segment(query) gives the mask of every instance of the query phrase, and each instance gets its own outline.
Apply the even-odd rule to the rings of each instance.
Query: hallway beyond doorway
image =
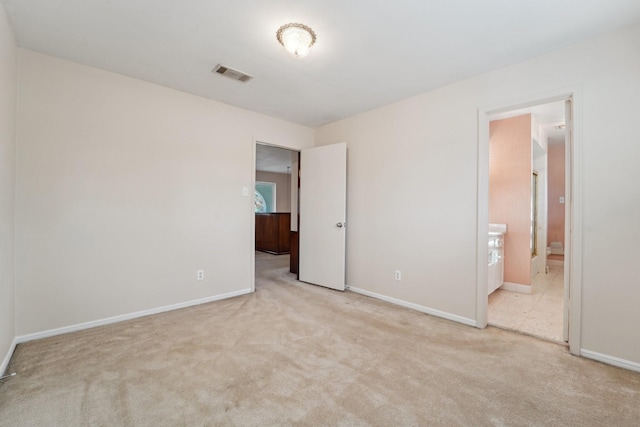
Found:
[[[296,280],[296,275],[289,272],[290,262],[290,254],[277,255],[271,254],[265,252],[255,251],[255,266],[256,286],[258,286],[265,280]]]

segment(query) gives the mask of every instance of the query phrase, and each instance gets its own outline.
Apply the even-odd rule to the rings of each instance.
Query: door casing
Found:
[[[565,234],[565,246],[569,246],[569,254],[565,258],[565,284],[570,292],[569,311],[569,333],[568,340],[570,353],[580,356],[581,342],[582,274],[582,205],[583,201],[582,178],[582,89],[579,85],[538,94],[479,108],[478,112],[477,217],[477,227],[476,292],[477,296],[476,327],[481,328],[487,327],[488,315],[488,300],[486,292],[486,285],[488,278],[487,259],[488,255],[487,240],[489,217],[489,120],[490,115],[552,102],[571,100],[573,108],[573,115],[569,130],[572,134],[571,146],[566,149],[570,155],[565,157],[565,165],[568,179],[565,184],[572,199],[565,201],[565,209],[569,210],[566,215]]]
[[[251,292],[255,292],[255,220],[253,220],[255,212],[254,210],[253,189],[255,188],[256,178],[256,153],[257,145],[264,145],[300,153],[302,149],[288,146],[269,143],[261,139],[255,139],[254,137],[252,145],[252,159],[251,186],[249,189],[249,206],[251,218],[251,228],[250,243],[251,247],[250,262],[250,269],[251,273],[250,278],[250,286]],[[297,177],[296,179],[296,186],[297,184]]]

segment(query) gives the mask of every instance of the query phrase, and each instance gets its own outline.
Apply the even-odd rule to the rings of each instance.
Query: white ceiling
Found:
[[[435,0],[427,1],[405,0],[388,1],[358,0],[225,0],[0,0],[5,4],[20,46],[40,52],[134,77],[312,127],[324,124],[403,99],[500,67],[527,59],[598,34],[640,21],[640,1],[636,0]],[[318,42],[307,58],[297,60],[288,55],[276,41],[275,31],[288,22],[300,22],[312,27],[318,35]],[[210,72],[218,62],[256,77],[245,85]]]
[[[292,165],[292,157],[293,151],[281,148],[266,145],[258,144],[256,146],[256,170],[265,172],[286,173],[290,173],[290,169]]]

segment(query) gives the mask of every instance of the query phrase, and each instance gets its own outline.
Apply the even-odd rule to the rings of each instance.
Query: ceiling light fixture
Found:
[[[297,58],[302,58],[306,56],[316,41],[316,35],[312,29],[305,25],[297,23],[290,23],[280,27],[276,32],[276,36],[278,40],[291,55]]]

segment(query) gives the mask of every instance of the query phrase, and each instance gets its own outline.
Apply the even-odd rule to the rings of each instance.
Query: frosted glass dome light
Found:
[[[279,28],[276,34],[278,40],[291,55],[297,58],[302,58],[306,56],[316,41],[316,36],[313,30],[309,27],[305,25],[296,23],[289,23]]]

